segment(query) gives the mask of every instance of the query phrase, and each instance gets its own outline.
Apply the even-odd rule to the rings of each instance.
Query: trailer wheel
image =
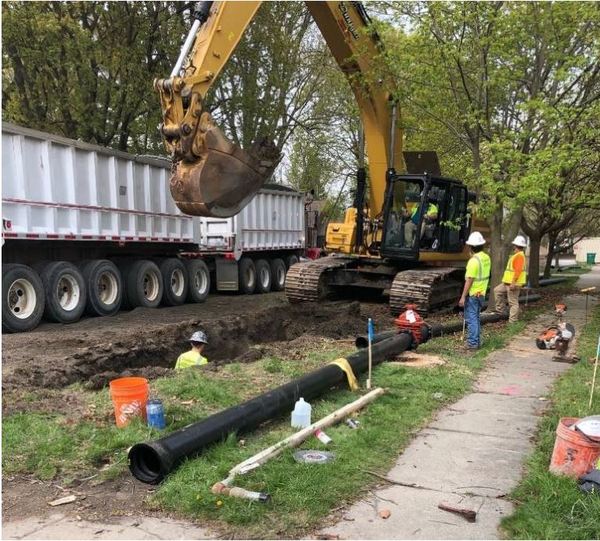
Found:
[[[209,293],[211,284],[210,273],[208,267],[204,261],[197,259],[193,259],[189,260],[185,260],[185,264],[188,276],[188,302],[200,303],[205,301]]]
[[[239,287],[240,291],[246,294],[251,294],[255,291],[257,283],[257,274],[255,265],[252,259],[243,256],[239,261]]]
[[[160,263],[159,268],[163,278],[164,293],[162,299],[163,304],[169,306],[178,306],[184,303],[188,293],[188,275],[184,263],[180,260],[176,258],[167,258]]]
[[[133,308],[140,307],[154,308],[159,305],[163,296],[163,280],[160,270],[156,264],[151,261],[145,260],[141,260],[133,262],[125,267],[124,278],[126,286],[126,295],[129,306]]]
[[[123,295],[123,283],[120,271],[112,261],[106,260],[89,260],[81,263],[80,266],[87,288],[87,299],[86,312],[93,316],[111,316],[117,313],[121,306]]]
[[[263,259],[260,259],[255,262],[255,265],[257,278],[256,293],[267,293],[271,291],[272,277],[271,268],[268,261]]]
[[[74,264],[64,261],[50,262],[43,267],[40,273],[45,292],[45,309],[44,314],[47,319],[60,323],[72,323],[78,321],[82,315],[86,306],[87,292],[86,283],[82,274]]]
[[[293,265],[299,262],[299,257],[297,256],[298,255],[292,254],[286,257],[286,264],[288,269]]]
[[[283,291],[285,286],[286,271],[286,267],[284,262],[281,258],[276,258],[270,262],[272,278],[272,282],[271,287],[272,291]]]
[[[29,331],[37,327],[43,315],[45,303],[44,287],[39,275],[28,266],[19,264],[7,264],[2,266],[2,329],[12,333]]]

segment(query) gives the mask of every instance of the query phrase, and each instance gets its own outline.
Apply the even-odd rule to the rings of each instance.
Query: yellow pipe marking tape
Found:
[[[350,364],[346,358],[339,358],[329,363],[337,366],[346,374],[349,386],[352,391],[358,391],[359,387],[358,381],[354,373]]]

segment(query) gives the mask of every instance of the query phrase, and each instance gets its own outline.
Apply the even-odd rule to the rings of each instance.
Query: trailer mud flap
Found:
[[[220,257],[216,259],[216,277],[217,291],[238,291],[239,287],[238,278],[239,280],[238,269],[238,263],[234,260],[227,260]]]

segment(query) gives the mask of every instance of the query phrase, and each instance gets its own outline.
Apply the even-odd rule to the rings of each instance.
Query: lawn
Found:
[[[511,496],[518,506],[515,513],[503,521],[502,526],[510,538],[519,539],[600,539],[600,495],[586,495],[578,490],[576,481],[570,478],[551,474],[548,470],[555,439],[555,431],[560,417],[583,417],[600,412],[600,391],[597,387],[592,408],[588,409],[593,367],[587,360],[595,355],[600,328],[600,307],[597,307],[591,320],[585,328],[578,342],[577,350],[582,360],[556,382],[551,397],[551,407],[541,422],[536,450],[528,462],[526,476]]]
[[[373,370],[373,385],[386,387],[387,393],[359,413],[360,429],[352,430],[343,424],[326,430],[333,441],[327,448],[336,454],[336,460],[329,465],[311,466],[297,464],[289,450],[260,468],[238,479],[238,486],[271,494],[271,503],[262,504],[212,495],[209,487],[225,477],[233,466],[292,433],[288,416],[268,423],[239,441],[234,436],[206,450],[201,457],[187,461],[161,484],[147,502],[151,508],[197,519],[216,528],[224,535],[249,538],[298,537],[305,535],[333,509],[354,501],[377,482],[366,470],[386,473],[413,435],[441,406],[455,401],[468,392],[488,353],[501,347],[541,311],[548,309],[547,303],[524,311],[522,320],[514,324],[494,324],[483,327],[483,350],[466,357],[458,350],[460,335],[439,338],[419,347],[420,352],[438,355],[446,360],[445,365],[419,369],[384,363]],[[67,390],[80,396],[80,410],[67,415],[33,410],[5,417],[3,421],[3,474],[30,473],[42,479],[60,479],[62,485],[97,474],[99,479],[128,477],[126,451],[132,444],[159,437],[160,433],[136,421],[123,430],[115,427],[108,390],[98,392],[86,391],[80,386],[73,386]],[[163,400],[167,414],[168,431],[177,429],[295,378],[353,350],[347,343],[329,340],[310,350],[299,362],[269,356],[251,364],[232,363],[213,370],[193,370],[153,380],[151,384],[152,392]],[[357,394],[340,387],[313,403],[313,420],[318,419],[356,398]],[[310,438],[301,448],[325,449],[316,438]]]

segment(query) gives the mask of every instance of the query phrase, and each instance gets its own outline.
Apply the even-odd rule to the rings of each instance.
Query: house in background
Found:
[[[574,244],[574,251],[577,263],[595,262],[600,264],[600,237],[592,237],[590,238],[583,239]],[[594,254],[593,257],[587,255],[589,254]]]

